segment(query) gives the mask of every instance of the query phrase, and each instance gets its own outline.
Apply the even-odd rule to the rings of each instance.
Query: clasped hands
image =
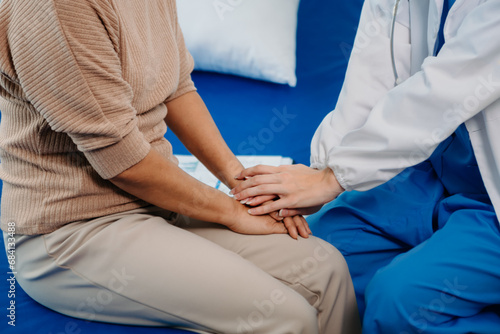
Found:
[[[242,181],[230,191],[235,199],[250,207],[248,214],[256,216],[270,214],[277,219],[282,219],[285,226],[292,237],[296,239],[298,234],[306,239],[311,232],[307,223],[303,216],[316,212],[326,203],[336,198],[343,190],[331,169],[327,168],[320,170],[314,169],[300,164],[298,165],[285,165],[277,167],[260,165],[243,170],[235,179]]]

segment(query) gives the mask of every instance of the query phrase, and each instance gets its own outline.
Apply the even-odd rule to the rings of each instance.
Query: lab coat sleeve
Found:
[[[394,2],[390,0],[369,0],[364,2],[359,23],[344,82],[335,110],[328,114],[324,119],[314,135],[311,146],[311,167],[321,169],[328,167],[330,150],[340,144],[341,140],[347,133],[360,127],[364,124],[369,114],[376,104],[388,91],[394,87],[394,76],[392,66],[390,48],[390,33]],[[400,77],[404,79],[409,76],[410,62],[409,25],[409,13],[407,0],[403,0],[400,4],[396,24],[394,44],[396,54],[400,55],[397,66]]]
[[[389,180],[407,167],[414,165],[428,158],[439,144],[456,130],[458,126],[476,115],[500,98],[500,41],[497,36],[500,28],[500,2],[493,0],[483,2],[469,13],[453,35],[449,34],[448,39],[437,57],[428,57],[424,62],[421,70],[396,87],[385,93],[369,113],[364,124],[356,129],[351,129],[338,141],[329,147],[327,155],[327,166],[332,168],[342,186],[347,190],[368,190]],[[500,118],[497,112],[486,115],[491,118]]]

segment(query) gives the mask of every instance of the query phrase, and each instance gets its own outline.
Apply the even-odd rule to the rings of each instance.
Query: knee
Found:
[[[311,238],[307,240],[307,247],[303,247],[300,254],[296,254],[297,256],[295,263],[287,271],[284,276],[285,280],[292,284],[297,283],[303,284],[309,281],[327,284],[331,284],[338,280],[337,284],[345,284],[346,281],[350,281],[349,270],[342,254],[333,246],[320,238]]]
[[[353,290],[351,277],[348,266],[343,255],[333,246],[321,240],[324,245],[318,246],[317,250],[322,249],[324,257],[317,257],[322,260],[319,263],[318,273],[323,281],[319,281],[324,285],[325,290],[327,290],[331,293],[335,293],[337,295],[346,293],[346,291]]]
[[[321,283],[330,290],[334,290],[338,293],[352,288],[352,282],[348,266],[343,255],[341,254],[339,250],[327,242],[322,240],[318,240],[318,245],[314,248],[313,257],[317,264],[317,272],[320,276],[319,278]]]

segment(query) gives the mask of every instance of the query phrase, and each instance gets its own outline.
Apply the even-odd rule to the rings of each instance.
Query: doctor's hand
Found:
[[[283,217],[293,216],[299,214],[309,214],[318,210],[324,204],[334,199],[344,190],[337,181],[332,170],[328,168],[321,170],[314,169],[303,165],[287,165],[276,167],[259,165],[247,169],[240,173],[236,178],[244,181],[231,190],[235,199],[244,202],[248,205],[253,206],[260,205],[249,210],[250,215],[261,215],[276,211],[280,211]],[[275,195],[279,197],[277,200],[263,204],[259,197],[269,195]]]

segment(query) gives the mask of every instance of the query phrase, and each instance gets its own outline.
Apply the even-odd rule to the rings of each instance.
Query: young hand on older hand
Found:
[[[284,209],[280,215],[284,217],[297,215],[299,213],[311,213],[318,210],[321,206],[337,197],[343,190],[339,183],[338,183],[332,170],[328,168],[322,170],[318,170],[302,165],[287,165],[276,167],[259,165],[245,170],[239,174],[236,178],[243,181],[230,191],[236,200],[242,201],[251,206],[260,204],[260,196],[277,195],[279,199],[271,202],[265,203],[260,206],[250,209],[249,213],[253,215],[260,215]]]

